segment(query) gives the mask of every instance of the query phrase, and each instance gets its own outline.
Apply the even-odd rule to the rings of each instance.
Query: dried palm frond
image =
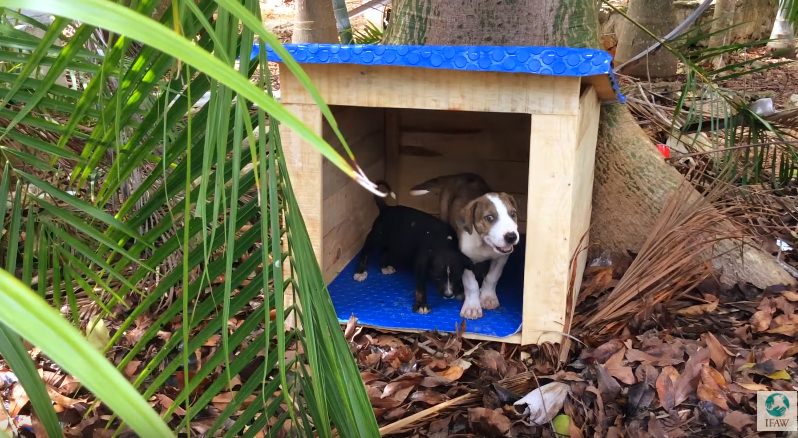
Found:
[[[455,408],[459,409],[481,405],[484,393],[478,392],[471,392],[462,395],[386,425],[379,429],[381,436],[393,435],[417,428],[433,421],[441,415],[450,412]],[[527,371],[501,380],[495,384],[515,394],[524,394],[534,388],[537,377],[535,373],[531,371]]]
[[[727,223],[727,211],[717,208],[713,202],[726,187],[718,185],[704,197],[697,195],[691,185],[685,184],[676,190],[664,207],[648,238],[633,261],[616,286],[608,293],[597,298],[588,309],[575,316],[574,325],[580,329],[583,335],[605,336],[618,334],[632,321],[650,313],[654,308],[679,297],[693,288],[712,274],[711,260],[718,255],[716,246],[720,241],[742,238],[742,231]]]

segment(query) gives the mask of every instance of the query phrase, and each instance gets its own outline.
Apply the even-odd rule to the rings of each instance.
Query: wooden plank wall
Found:
[[[372,195],[345,175],[326,159],[322,165],[322,259],[322,270],[325,281],[330,282],[345,265],[355,257],[361,248],[378,212]],[[336,106],[332,108],[336,120],[359,164],[369,178],[375,181],[385,178],[385,109]],[[342,154],[346,153],[325,121],[322,132],[323,136],[329,142]]]
[[[572,263],[580,245],[587,245],[586,236],[590,220],[594,159],[600,108],[596,90],[587,86],[580,99],[581,113],[572,115],[533,115],[532,120],[530,171],[535,177],[529,181],[529,209],[546,212],[538,215],[528,228],[527,240],[536,242],[534,246],[528,245],[525,254],[524,310],[522,332],[522,344],[563,341],[562,335],[567,329],[566,315],[569,303],[570,281],[574,267]],[[574,288],[578,291],[587,253],[581,252],[576,260]]]
[[[417,110],[389,110],[387,131],[394,134],[396,139],[387,142],[389,161],[388,181],[392,186],[400,203],[437,215],[439,211],[438,198],[435,194],[417,197],[409,195],[410,188],[416,184],[437,176],[462,172],[474,172],[484,177],[493,190],[511,193],[519,204],[520,226],[525,229],[530,129],[530,116],[526,114]]]

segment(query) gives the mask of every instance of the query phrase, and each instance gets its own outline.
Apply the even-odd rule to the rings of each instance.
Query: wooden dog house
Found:
[[[481,174],[495,190],[513,194],[519,203],[519,225],[527,240],[523,262],[523,312],[520,332],[499,340],[523,344],[561,341],[585,264],[587,236],[590,219],[594,158],[601,101],[623,101],[612,74],[610,55],[600,50],[540,47],[404,46],[351,46],[310,44],[286,46],[319,90],[368,178],[387,181],[396,193],[398,203],[437,214],[437,196],[411,197],[409,187],[434,176],[467,171]],[[285,156],[301,210],[326,281],[330,282],[357,255],[377,213],[373,196],[335,168],[316,151],[287,128],[282,132]],[[280,64],[281,98],[283,105],[332,144],[337,144],[318,107],[302,85]],[[270,51],[270,60],[281,61]]]

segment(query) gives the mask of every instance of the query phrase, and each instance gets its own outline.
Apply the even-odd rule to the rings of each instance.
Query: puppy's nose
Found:
[[[504,235],[504,239],[506,243],[510,244],[514,244],[518,241],[518,237],[517,233],[509,232]]]

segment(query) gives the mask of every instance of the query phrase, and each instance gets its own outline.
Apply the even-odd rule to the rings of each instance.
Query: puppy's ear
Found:
[[[473,230],[475,222],[475,216],[477,204],[477,199],[474,199],[463,207],[460,211],[457,218],[457,226],[469,233],[471,233]]]
[[[502,199],[512,207],[512,209],[517,210],[517,203],[514,197],[511,195],[507,193],[500,193],[499,196]]]

